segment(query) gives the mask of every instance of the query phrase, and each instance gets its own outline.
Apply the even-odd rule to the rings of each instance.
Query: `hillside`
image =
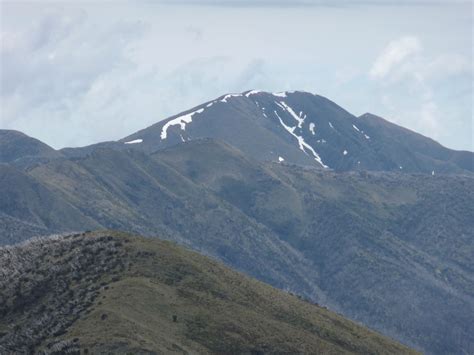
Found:
[[[47,160],[60,158],[62,154],[44,143],[34,138],[28,136],[21,132],[12,130],[6,130],[0,129],[0,163],[15,163],[21,165],[27,165],[36,162],[47,161]]]
[[[83,229],[114,228],[150,236],[158,235],[220,259],[228,265],[281,289],[287,289],[326,306],[400,341],[433,354],[457,353],[474,348],[474,331],[470,315],[474,312],[474,268],[472,264],[474,219],[474,179],[469,175],[461,175],[351,172],[341,173],[283,163],[262,164],[227,144],[208,139],[187,142],[149,154],[135,150],[124,151],[97,149],[83,158],[54,160],[22,172],[26,177],[18,178],[18,169],[6,169],[6,175],[13,174],[3,191],[7,202],[1,209],[9,223],[2,232],[2,244],[24,238],[22,231],[49,233],[78,230],[77,220],[83,221]],[[35,201],[38,191],[44,191],[52,202],[46,211]],[[50,217],[63,214],[62,225]]]
[[[414,352],[379,334],[372,332],[325,309],[309,303],[231,270],[217,262],[169,242],[140,238],[120,233],[98,232],[34,240],[22,245],[0,249],[0,268],[2,272],[0,300],[0,348],[2,353],[15,352],[29,352],[55,354],[77,351],[84,353],[132,353],[136,354],[161,353],[230,353],[253,354],[276,353],[375,354],[410,354]]]

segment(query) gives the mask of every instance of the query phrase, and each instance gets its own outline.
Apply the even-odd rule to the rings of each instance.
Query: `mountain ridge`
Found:
[[[258,161],[285,161],[301,165],[309,165],[341,171],[356,170],[393,171],[432,173],[474,173],[474,153],[466,151],[457,151],[444,147],[431,139],[390,122],[374,114],[366,114],[356,117],[340,106],[325,97],[302,91],[292,91],[277,93],[251,90],[240,93],[223,95],[151,125],[117,141],[100,143],[88,147],[78,148],[66,148],[60,151],[68,156],[81,156],[99,147],[107,147],[113,149],[136,149],[151,153],[167,147],[193,139],[211,138],[224,141],[236,147]]]
[[[37,139],[29,136],[19,131],[13,130],[8,130],[0,129],[0,163],[15,163],[19,165],[26,165],[33,160],[34,161],[45,161],[62,157],[62,154],[58,151]]]
[[[29,179],[10,178],[3,193],[7,201],[15,198],[18,190],[26,194],[13,209],[9,202],[0,211],[16,217],[8,220],[13,230],[10,240],[38,233],[34,227],[28,235],[22,233],[41,216],[38,226],[46,226],[60,204],[33,204],[36,189],[15,185],[24,180],[41,186],[50,196],[49,201],[57,201],[74,207],[63,219],[64,223],[41,229],[43,234],[77,230],[78,211],[83,222],[83,229],[118,229],[148,236],[158,235],[217,258],[236,269],[279,288],[290,290],[414,347],[433,354],[444,354],[474,347],[468,314],[474,309],[474,270],[471,263],[473,221],[474,181],[471,175],[415,174],[396,172],[334,171],[284,162],[258,162],[229,144],[208,138],[190,141],[163,149],[151,155],[139,150],[95,149],[84,157],[53,160],[19,172],[28,175]],[[14,224],[19,218],[21,223],[15,232]],[[63,207],[59,214],[69,211]]]
[[[17,164],[27,166],[50,159],[82,157],[99,148],[106,148],[120,150],[134,149],[143,151],[149,154],[189,140],[208,138],[224,141],[259,161],[284,161],[300,165],[327,168],[338,171],[363,170],[432,173],[474,173],[474,153],[469,151],[458,151],[447,148],[432,139],[386,120],[374,114],[366,113],[357,117],[325,97],[302,91],[290,91],[275,93],[256,90],[249,90],[242,93],[226,94],[158,122],[116,141],[106,141],[83,147],[55,150],[45,145],[38,154],[23,154]],[[43,144],[31,138],[28,146]],[[3,137],[10,135],[15,131],[3,130]],[[3,162],[11,162],[16,159],[3,157]]]

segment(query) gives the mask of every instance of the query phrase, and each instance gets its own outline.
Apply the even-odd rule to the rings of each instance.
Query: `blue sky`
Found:
[[[473,96],[472,37],[473,19],[471,2],[454,1],[274,0],[202,0],[144,1],[80,2],[76,1],[48,2],[0,2],[0,75],[1,82],[0,128],[21,130],[57,148],[83,145],[120,138],[174,114],[225,93],[257,89],[270,91],[303,90],[326,96],[356,115],[370,112],[431,137],[451,148],[473,150]]]

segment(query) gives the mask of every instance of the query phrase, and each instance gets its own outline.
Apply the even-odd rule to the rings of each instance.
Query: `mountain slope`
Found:
[[[99,227],[99,225],[85,215],[66,199],[50,190],[46,185],[29,174],[10,165],[0,164],[0,218],[2,229],[1,244],[18,242],[39,234],[49,234],[53,231],[58,232],[63,231],[80,230]]]
[[[435,141],[431,139],[389,122],[380,117],[367,113],[359,117],[364,122],[363,126],[368,131],[372,131],[379,132],[382,138],[377,141],[377,150],[386,152],[388,160],[399,162],[403,169],[410,171],[429,171],[430,167],[434,171],[444,173],[453,172],[470,171],[474,171],[474,153],[466,151],[456,151],[447,149]]]
[[[430,173],[466,173],[474,171],[474,154],[470,152],[458,152],[443,147],[435,141],[393,124],[369,113],[356,117],[326,98],[305,92],[270,93],[258,91],[250,91],[239,94],[226,95],[159,122],[116,142],[106,142],[83,148],[61,150],[67,156],[84,156],[100,146],[115,149],[135,149],[150,153],[190,140],[212,138],[225,142],[239,149],[248,156],[260,161],[284,161],[291,163],[332,169],[337,171],[360,170],[392,171]]]
[[[333,308],[389,335],[418,346],[430,353],[454,353],[474,348],[473,329],[470,314],[474,313],[473,237],[474,223],[474,180],[470,177],[355,173],[343,174],[327,173],[284,164],[270,164],[266,180],[252,172],[252,167],[242,168],[243,160],[232,156],[215,158],[218,154],[205,155],[205,151],[224,150],[208,142],[187,150],[184,144],[156,154],[197,182],[206,186],[275,232],[279,237],[301,253],[303,257],[315,266],[312,274],[327,300],[331,300]],[[422,340],[416,333],[424,334]]]
[[[471,176],[360,172],[337,173],[320,169],[280,163],[261,164],[226,143],[206,139],[187,142],[149,154],[135,150],[121,151],[101,148],[82,158],[56,160],[30,169],[26,173],[56,197],[67,202],[100,227],[121,229],[152,236],[157,234],[218,258],[233,267],[277,287],[291,290],[363,323],[399,340],[433,354],[457,353],[474,348],[474,330],[470,315],[474,312],[473,233],[474,180]],[[61,230],[78,229],[66,221]],[[14,209],[22,210],[25,201]],[[29,223],[30,218],[27,214],[23,223]],[[16,185],[16,177],[7,184]],[[53,215],[58,212],[52,208],[48,212]]]
[[[0,163],[12,163],[23,164],[23,165],[39,161],[46,161],[50,159],[56,159],[62,156],[60,153],[44,143],[34,138],[28,136],[20,132],[12,130],[6,130],[0,129]]]
[[[101,232],[36,240],[20,246],[0,249],[0,268],[2,272],[0,300],[0,352],[30,352],[56,354],[77,351],[84,353],[129,353],[142,354],[155,352],[172,353],[224,353],[258,354],[267,353],[385,354],[410,354],[414,352],[389,339],[353,323],[331,312],[225,268],[222,264],[167,242],[140,238],[117,233]]]
[[[46,188],[72,204],[100,227],[126,230],[150,236],[159,234],[164,238],[175,240],[211,255],[218,255],[221,259],[258,278],[279,287],[295,287],[299,285],[301,292],[308,295],[319,293],[319,288],[306,276],[313,269],[312,265],[300,257],[298,252],[282,241],[269,229],[224,200],[196,184],[163,161],[135,151],[121,152],[110,150],[97,150],[91,156],[73,161],[55,161],[35,168],[29,171],[34,178],[43,182]],[[229,147],[229,152],[245,159],[241,153]],[[78,229],[65,222],[63,226],[73,230]],[[57,232],[53,229],[49,232]]]

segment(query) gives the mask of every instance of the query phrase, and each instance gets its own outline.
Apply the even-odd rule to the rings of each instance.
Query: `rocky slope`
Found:
[[[412,350],[329,311],[230,270],[217,262],[171,243],[109,232],[100,232],[39,239],[14,247],[0,248],[0,290],[0,350],[2,354],[15,353],[63,354],[68,353],[94,354],[98,353],[133,354],[180,353],[228,353],[251,354],[278,353],[369,354],[415,354]]]

